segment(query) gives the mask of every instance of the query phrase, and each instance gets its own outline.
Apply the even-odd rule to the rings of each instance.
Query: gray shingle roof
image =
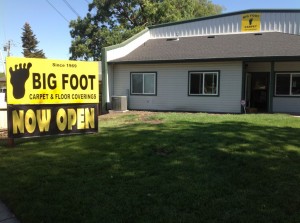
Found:
[[[261,58],[273,58],[296,57],[300,60],[300,36],[296,35],[286,34],[278,32],[269,32],[267,33],[261,33],[257,34],[253,33],[206,36],[189,37],[181,38],[177,41],[172,41],[165,39],[151,39],[124,57],[109,62],[123,63],[146,62],[157,62],[180,61],[217,60]]]

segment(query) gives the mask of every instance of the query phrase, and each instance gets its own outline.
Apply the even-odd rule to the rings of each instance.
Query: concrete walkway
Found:
[[[20,223],[20,222],[12,212],[6,207],[4,203],[0,200],[0,223]]]

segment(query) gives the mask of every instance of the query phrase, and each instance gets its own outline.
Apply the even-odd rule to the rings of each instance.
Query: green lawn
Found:
[[[287,115],[219,115],[179,113],[128,113],[115,115],[105,115],[100,117],[100,134],[16,140],[16,148],[6,148],[0,145],[0,197],[15,213],[23,223],[94,222],[150,222],[231,222],[300,222],[300,119]]]

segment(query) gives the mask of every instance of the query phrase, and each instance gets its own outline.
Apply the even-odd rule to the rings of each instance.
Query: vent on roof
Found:
[[[206,38],[215,38],[215,36],[209,36]]]
[[[179,33],[176,33],[176,38],[168,38],[167,41],[179,41]]]
[[[177,38],[168,38],[167,41],[179,41],[179,37],[175,37]]]

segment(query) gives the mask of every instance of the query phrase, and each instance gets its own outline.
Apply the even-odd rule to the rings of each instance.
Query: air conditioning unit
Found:
[[[127,111],[127,96],[112,96],[112,110],[117,111]]]

